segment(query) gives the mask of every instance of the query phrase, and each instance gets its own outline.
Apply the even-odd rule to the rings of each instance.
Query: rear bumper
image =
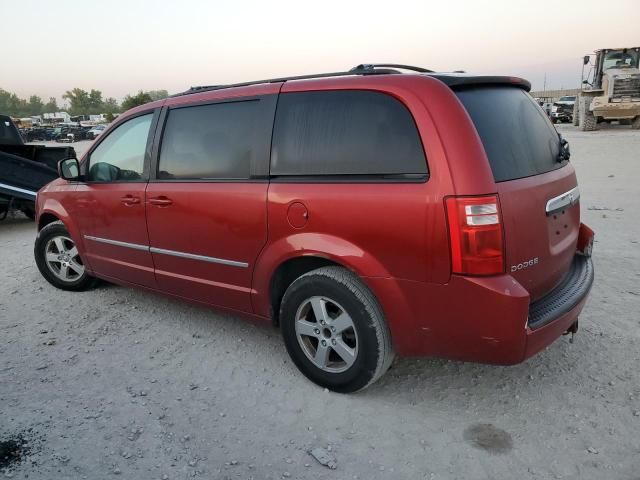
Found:
[[[545,297],[531,304],[528,292],[510,275],[491,277],[471,277],[453,276],[447,285],[438,285],[392,279],[368,278],[367,282],[378,297],[389,322],[395,349],[401,356],[432,356],[459,360],[506,365],[520,363],[548,346],[571,327],[578,317],[587,299],[594,277],[592,259],[576,254],[573,265],[564,281]]]
[[[591,258],[580,255],[576,255],[573,261],[570,269],[563,280],[556,288],[540,299],[530,304],[528,318],[528,328],[536,330],[558,319],[568,313],[579,303],[586,297],[592,285],[594,278],[594,271]]]

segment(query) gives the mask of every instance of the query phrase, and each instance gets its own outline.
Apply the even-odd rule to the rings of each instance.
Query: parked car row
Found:
[[[62,125],[53,127],[36,127],[20,129],[20,134],[25,142],[40,141],[54,141],[64,143],[72,143],[81,140],[92,140],[96,138],[106,129],[106,125],[99,125],[88,127],[68,125]]]

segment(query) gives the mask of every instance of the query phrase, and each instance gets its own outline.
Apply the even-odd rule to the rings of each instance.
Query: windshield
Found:
[[[606,70],[612,68],[638,68],[638,63],[640,52],[631,50],[623,51],[625,50],[613,50],[606,53],[603,62],[603,69]]]
[[[562,96],[564,97],[560,97],[559,101],[575,101],[576,97],[574,96]]]

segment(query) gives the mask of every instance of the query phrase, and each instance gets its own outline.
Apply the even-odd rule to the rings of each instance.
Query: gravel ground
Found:
[[[640,322],[640,208],[640,133],[619,127],[592,133],[578,132],[574,127],[559,126],[571,145],[581,185],[583,219],[598,232],[595,249],[596,281],[573,344],[565,336],[535,358],[515,367],[500,367],[428,359],[398,361],[382,380],[362,393],[345,396],[321,390],[299,374],[288,358],[278,330],[150,294],[111,285],[80,294],[57,291],[42,279],[32,259],[34,224],[17,216],[0,224],[0,245],[4,254],[0,295],[0,451],[23,458],[0,459],[0,476],[35,479],[122,478],[166,479],[203,478],[434,479],[640,479]],[[307,452],[312,451],[329,466],[323,466]]]

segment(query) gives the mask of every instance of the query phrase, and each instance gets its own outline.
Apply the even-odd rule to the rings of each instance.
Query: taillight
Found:
[[[504,257],[503,232],[498,200],[497,196],[483,196],[481,197],[450,197],[446,199],[446,207],[449,231],[451,251],[452,272],[457,274],[474,275],[492,275],[504,273]]]

